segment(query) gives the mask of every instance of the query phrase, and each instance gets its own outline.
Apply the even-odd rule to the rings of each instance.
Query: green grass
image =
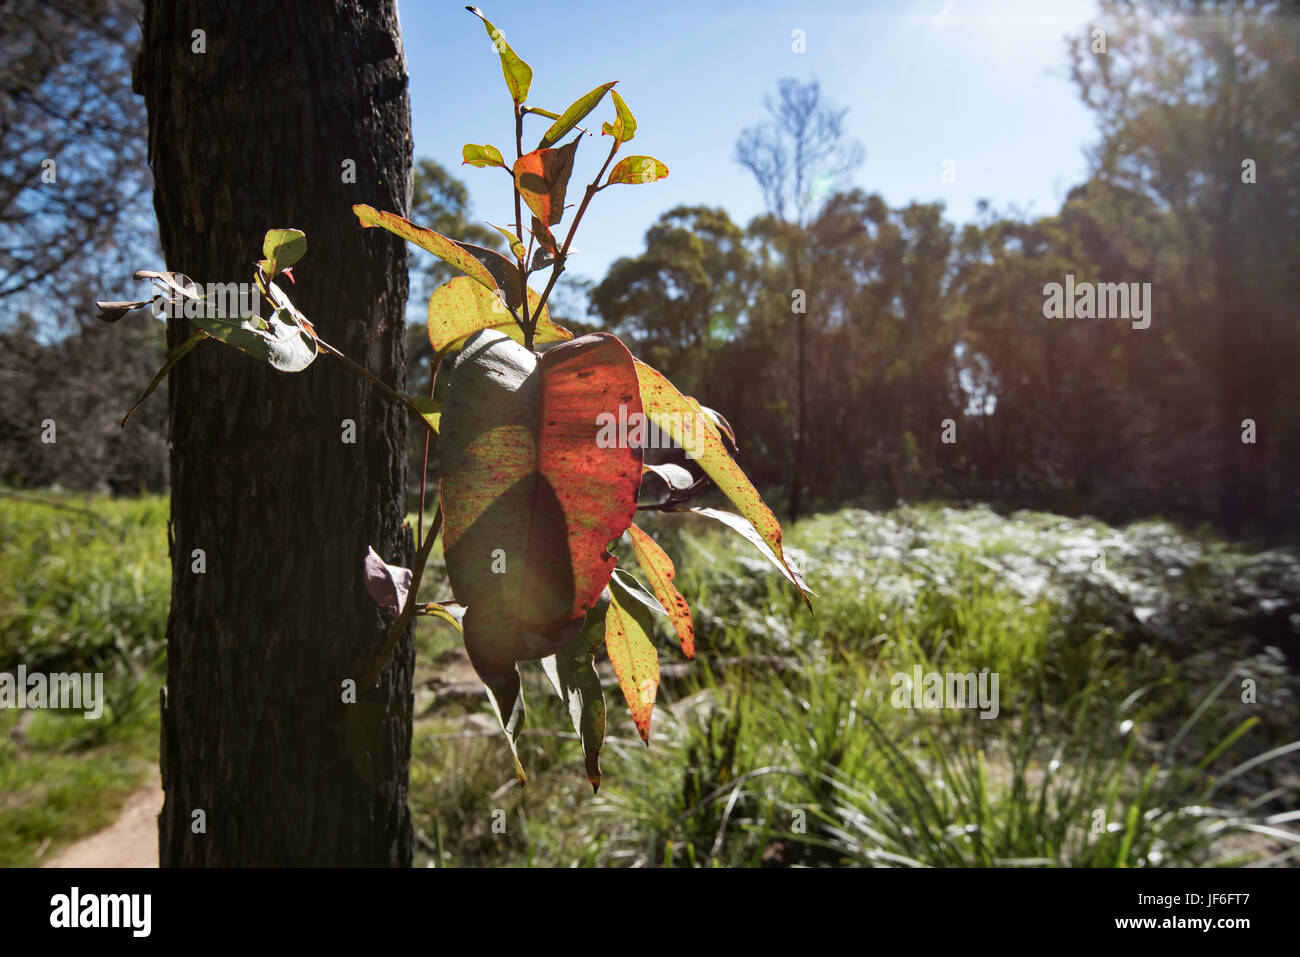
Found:
[[[418,691],[409,798],[422,866],[688,866],[1156,866],[1293,862],[1298,682],[1266,644],[1300,602],[1300,560],[1285,550],[1253,554],[1152,521],[1120,528],[1053,515],[935,507],[821,514],[788,531],[790,550],[819,596],[811,616],[749,543],[691,515],[646,518],[678,566],[678,585],[696,611],[698,659],[663,681],[649,749],[638,740],[616,686],[606,690],[610,719],[599,796],[588,787],[568,717],[534,665],[523,669],[530,717],[519,751],[532,780],[521,789],[487,703],[473,697],[429,710],[427,691]],[[0,498],[0,668],[108,670],[110,713],[100,723],[43,713],[26,719],[0,711],[0,864],[28,863],[49,838],[47,853],[107,823],[153,760],[167,593],[164,499],[89,502],[101,519]],[[914,710],[893,706],[894,675],[923,671],[998,674],[998,715],[987,721],[971,710]],[[417,631],[417,684],[466,667],[452,628],[422,620]],[[425,597],[448,594],[435,551]],[[662,663],[683,661],[666,628],[660,636]]]
[[[0,497],[0,670],[12,671],[20,662],[33,672],[103,672],[105,711],[99,720],[87,720],[78,712],[0,710],[0,865],[31,865],[49,858],[71,841],[111,824],[126,797],[145,781],[155,760],[158,737],[157,700],[161,681],[169,583],[166,535],[166,501],[157,497],[123,502],[47,495],[36,497],[59,502],[64,508]]]

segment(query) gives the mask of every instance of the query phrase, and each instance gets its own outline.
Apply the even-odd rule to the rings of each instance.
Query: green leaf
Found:
[[[516,105],[522,105],[526,100],[530,89],[533,71],[525,62],[516,55],[506,41],[504,36],[483,14],[476,6],[467,6],[466,9],[482,20],[488,34],[501,58],[503,74],[508,88]]]
[[[556,120],[560,118],[560,114],[536,107],[527,107],[522,110],[523,113],[532,113],[540,115],[553,120]]]
[[[627,184],[631,185],[655,182],[668,176],[668,168],[661,162],[649,156],[634,155],[626,157],[617,164],[610,173],[605,185],[620,184]]]
[[[450,624],[463,635],[463,620],[466,610],[464,606],[454,602],[429,602],[418,607],[417,614],[437,618]]]
[[[517,742],[526,722],[526,713],[523,693],[517,665],[503,675],[482,676],[491,707],[509,743],[517,779],[522,785],[527,783],[527,775],[519,759]]]
[[[600,678],[595,666],[593,652],[604,641],[604,620],[609,600],[606,593],[599,604],[589,611],[582,632],[557,653],[541,660],[542,668],[554,690],[565,704],[582,747],[587,775],[594,791],[598,791],[601,775],[599,757],[606,729],[606,705]]]
[[[280,371],[297,372],[307,368],[317,356],[317,345],[309,324],[294,308],[282,291],[271,285],[272,292],[279,292],[276,302],[281,304],[268,320],[255,315],[241,318],[208,317],[208,305],[195,282],[180,273],[139,270],[133,275],[137,278],[161,281],[174,292],[173,301],[185,300],[201,305],[200,309],[192,309],[187,302],[182,314],[207,334],[257,358],[264,360]]]
[[[272,229],[265,234],[263,250],[264,258],[259,264],[268,280],[301,260],[306,253],[307,246],[304,232],[296,229]]]
[[[463,147],[463,164],[468,164],[481,168],[491,166],[495,167],[508,168],[499,150],[490,144],[485,145],[467,144]]]
[[[413,406],[418,410],[428,426],[436,435],[438,431],[441,417],[441,400],[436,398],[415,396],[403,396]]]
[[[642,404],[646,417],[680,444],[752,525],[779,565],[800,590],[804,600],[808,602],[807,591],[784,557],[780,523],[723,444],[715,425],[699,412],[699,406],[682,395],[665,376],[644,363],[636,361]]]
[[[488,291],[468,277],[456,277],[434,290],[428,308],[428,332],[436,356],[459,347],[469,335],[484,329],[494,329],[521,343],[525,340],[523,333],[498,296]],[[573,333],[551,322],[547,307],[540,307],[541,311],[536,323],[534,341],[536,345],[573,339]],[[540,303],[539,293],[529,289],[530,316],[537,316]]]
[[[514,255],[518,261],[523,261],[526,256],[526,248],[521,239],[512,231],[488,222],[487,224],[498,231],[507,239],[512,255]]]
[[[653,643],[653,621],[649,607],[637,594],[626,587],[626,580],[615,574],[610,579],[611,600],[605,619],[605,645],[633,719],[642,740],[648,744],[652,714],[660,677],[657,653]]]
[[[560,140],[590,113],[600,102],[603,97],[618,81],[611,81],[596,88],[573,103],[553,124],[546,132],[539,143],[539,148],[547,148]]]
[[[446,569],[456,599],[469,607],[464,621],[467,652],[480,677],[503,676],[518,662],[552,655],[573,636],[566,631],[599,600],[616,562],[607,547],[632,523],[642,452],[636,447],[602,447],[598,442],[600,412],[621,403],[637,407],[636,376],[630,354],[616,337],[599,333],[559,345],[538,356],[494,330],[476,332],[451,362],[440,430],[440,488]]]
[[[173,366],[208,336],[205,332],[199,331],[192,336],[179,346],[167,353],[164,363],[155,375],[147,387],[121,421],[121,426],[124,427],[129,419],[165,378]]]
[[[612,135],[619,144],[626,142],[633,138],[637,125],[636,121],[630,110],[621,96],[615,90],[611,93],[616,109],[616,121],[612,124],[607,122],[602,124],[602,135]]]
[[[299,329],[291,314],[278,308],[270,319],[265,320],[255,317],[239,320],[187,317],[208,334],[250,355],[268,362],[272,367],[284,372],[298,372],[307,368],[314,360],[317,354],[316,342],[310,335]]]

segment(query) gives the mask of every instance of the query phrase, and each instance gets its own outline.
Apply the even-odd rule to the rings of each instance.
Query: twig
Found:
[[[56,501],[5,490],[0,490],[0,496],[8,497],[20,501],[52,508],[65,510],[88,516],[102,524],[109,524],[108,520],[103,516],[89,509]]]
[[[379,378],[364,367],[353,361],[341,351],[317,336],[316,341],[319,347],[327,353],[338,358],[351,369],[367,379],[392,399],[407,407],[414,414],[423,420],[423,413],[411,402],[409,398],[395,391]]]
[[[584,214],[591,200],[601,187],[597,185],[611,162],[620,144],[616,138],[607,157],[593,181],[586,188],[585,194],[562,246],[557,253],[551,276],[541,296],[533,325],[548,300],[550,294],[559,276],[564,270],[569,248]],[[531,330],[525,330],[528,332],[529,348],[531,349]]]
[[[425,433],[421,477],[421,485],[417,529],[417,551],[422,548],[424,531],[423,518],[427,487],[427,474],[432,428],[426,428]],[[436,357],[430,357],[429,398],[433,399],[437,364]]]

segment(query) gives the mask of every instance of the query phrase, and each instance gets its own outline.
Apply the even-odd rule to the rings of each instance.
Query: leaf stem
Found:
[[[417,552],[423,543],[423,518],[427,487],[427,473],[432,429],[426,428],[424,440],[424,446],[422,462],[421,481],[417,530]],[[429,398],[433,399],[436,373],[436,357],[431,354],[430,361],[429,388]]]
[[[378,377],[367,369],[353,361],[342,352],[317,336],[316,341],[319,347],[325,352],[338,358],[348,367],[370,381],[391,398],[406,407],[419,418],[423,419],[423,413],[405,396],[395,391]]]
[[[604,175],[620,145],[616,138],[607,157],[592,183],[588,184],[584,196],[563,244],[557,253],[551,276],[540,298],[537,313],[546,305],[550,294],[565,266],[567,255],[572,241],[584,214],[592,198],[601,189],[597,185]]]
[[[536,319],[530,319],[527,284],[528,280],[527,261],[518,263],[519,274],[522,290],[522,321],[517,321],[524,335],[524,345],[529,351],[533,351]],[[521,194],[512,169],[512,180],[514,200],[516,236],[522,238],[523,232]],[[522,158],[523,114],[520,103],[514,103],[515,118],[516,162]]]

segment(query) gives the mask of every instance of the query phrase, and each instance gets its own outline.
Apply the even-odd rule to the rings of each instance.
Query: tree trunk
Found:
[[[170,379],[172,589],[162,727],[162,776],[167,801],[158,822],[163,866],[292,865],[410,865],[413,837],[406,800],[411,741],[413,645],[408,632],[376,687],[345,703],[345,684],[384,641],[386,620],[364,590],[361,561],[372,543],[387,562],[409,564],[411,543],[401,529],[406,471],[406,414],[336,360],[322,355],[308,370],[291,376],[219,343],[204,343],[180,363]],[[284,288],[325,339],[396,387],[403,388],[406,253],[401,241],[379,230],[362,232],[349,209],[355,202],[405,212],[412,176],[409,99],[395,0],[319,0],[274,4],[242,0],[147,0],[136,82],[146,99],[156,209],[167,265],[199,282],[250,282],[265,229],[290,226],[306,231],[309,252]],[[191,334],[188,321],[169,321],[171,348]],[[203,549],[207,571],[195,572],[197,549]],[[344,442],[348,420],[355,422],[355,444]],[[195,52],[200,29],[207,51]]]
[[[793,468],[789,506],[790,522],[792,526],[798,521],[801,511],[805,454],[806,422],[806,363],[807,295],[804,296],[805,313],[795,316],[797,347],[796,359],[797,367],[797,395],[796,428]],[[802,281],[802,272],[800,248],[804,238],[802,224],[792,231],[794,235],[793,260],[793,273],[794,288],[808,292]]]

